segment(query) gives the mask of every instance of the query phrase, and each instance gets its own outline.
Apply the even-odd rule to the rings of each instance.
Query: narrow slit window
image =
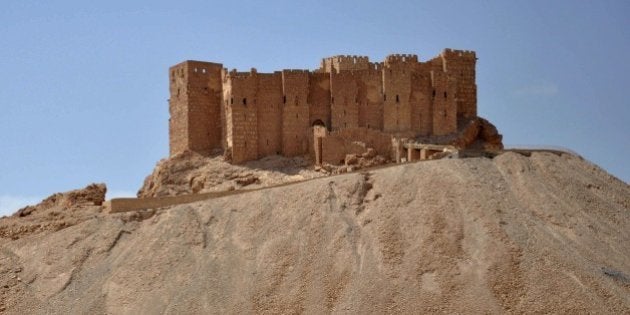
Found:
[[[242,105],[247,105],[247,98],[243,98],[242,103],[244,104]]]
[[[396,95],[396,102],[399,103],[400,99],[399,100],[399,95]]]

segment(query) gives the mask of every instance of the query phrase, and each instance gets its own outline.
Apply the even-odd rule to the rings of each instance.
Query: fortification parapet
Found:
[[[310,73],[310,71],[306,69],[284,69],[283,68],[282,73],[295,74],[306,74]]]
[[[418,56],[414,54],[394,54],[386,56],[385,60],[385,64],[389,64],[408,63],[418,63]]]
[[[454,49],[446,48],[442,53],[443,56],[448,58],[449,57],[454,57],[477,60],[475,51],[469,50],[458,50]]]
[[[250,68],[252,69],[248,72],[242,71],[240,72],[235,69],[233,69],[227,73],[226,78],[230,79],[235,78],[248,78],[254,76],[256,76],[258,73],[256,69],[257,68]]]
[[[381,62],[371,62],[368,64],[368,68],[369,70],[380,71],[383,69],[383,63]]]
[[[334,70],[337,72],[341,71],[354,70],[363,70],[368,69],[369,63],[369,59],[367,56],[345,55],[339,55],[326,58],[322,59],[321,69],[325,72],[331,72]]]

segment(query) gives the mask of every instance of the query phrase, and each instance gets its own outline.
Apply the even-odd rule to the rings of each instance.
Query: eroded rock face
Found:
[[[55,207],[69,208],[85,206],[101,206],[105,200],[107,189],[105,183],[93,183],[82,189],[73,190],[63,193],[56,193],[48,197],[38,204],[33,206],[27,206],[18,210],[14,215],[15,216],[23,217],[28,216],[38,211],[43,211]]]
[[[454,140],[450,143],[458,148],[467,149],[495,150],[494,151],[503,149],[502,136],[494,125],[484,118],[477,117],[470,120],[466,123],[464,128],[460,131],[458,137]]]
[[[146,178],[137,195],[141,198],[152,197],[174,196],[178,195],[209,192],[236,190],[244,188],[250,189],[270,186],[317,177],[325,175],[315,171],[311,162],[300,157],[292,158],[277,156],[271,156],[248,162],[243,165],[233,165],[226,161],[224,156],[217,155],[209,157],[190,151],[186,151],[169,158],[161,160],[154,169],[153,173]]]
[[[105,200],[107,189],[105,184],[99,183],[100,184],[93,183],[84,188],[61,193],[56,193],[46,198],[37,205],[31,205],[20,209],[11,216],[0,221],[0,240],[3,238],[14,240],[29,235],[47,231],[56,231],[76,224],[84,220],[89,217],[100,213],[102,209],[102,205]]]

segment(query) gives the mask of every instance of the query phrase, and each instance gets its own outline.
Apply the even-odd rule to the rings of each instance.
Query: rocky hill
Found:
[[[335,176],[151,211],[105,214],[95,198],[85,198],[83,206],[73,207],[61,202],[0,220],[0,231],[15,231],[0,234],[0,310],[15,314],[132,313],[419,313],[436,312],[459,313],[630,313],[630,186],[579,157],[569,154],[533,153],[530,157],[508,152],[494,158],[451,159],[421,162]],[[21,226],[41,225],[61,216],[66,223],[48,228],[19,230]]]

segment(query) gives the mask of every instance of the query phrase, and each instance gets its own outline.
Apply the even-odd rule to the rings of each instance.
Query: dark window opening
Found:
[[[244,104],[242,105],[247,105],[247,98],[243,98],[242,103]]]
[[[334,97],[331,97],[331,103],[334,104]]]
[[[284,95],[283,98],[283,104],[286,104],[286,95]]]
[[[269,144],[269,140],[267,138],[266,143],[268,146]]]
[[[370,128],[370,124],[367,124],[367,128]]]
[[[398,104],[399,100],[399,95],[396,95],[396,101]]]
[[[386,101],[386,94],[383,94],[383,100]]]
[[[232,106],[233,102],[233,98],[230,99],[230,103]]]
[[[434,99],[436,95],[436,91],[434,88],[432,92],[432,96]]]
[[[447,93],[445,90],[444,95],[445,100],[447,97]]]

